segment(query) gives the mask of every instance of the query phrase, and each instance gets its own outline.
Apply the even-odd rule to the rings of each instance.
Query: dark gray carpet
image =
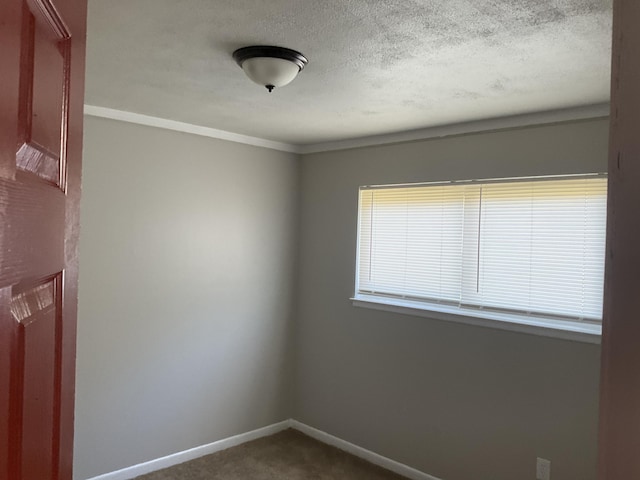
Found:
[[[330,446],[317,441],[297,431],[290,429],[271,436],[256,440],[160,471],[138,477],[136,480],[325,480],[405,480],[405,478]]]

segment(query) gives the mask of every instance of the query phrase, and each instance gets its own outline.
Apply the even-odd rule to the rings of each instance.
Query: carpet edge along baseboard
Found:
[[[283,421],[207,444],[189,449],[94,477],[85,480],[131,480],[138,476],[150,473],[221,451],[254,440],[277,433],[288,428],[293,428],[321,442],[332,446],[412,480],[443,480],[438,478],[339,438],[293,419]]]

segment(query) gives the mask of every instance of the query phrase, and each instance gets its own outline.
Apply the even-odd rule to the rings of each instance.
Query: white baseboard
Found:
[[[277,433],[288,428],[293,428],[321,442],[335,447],[412,480],[442,480],[435,477],[356,445],[317,429],[292,419],[289,419],[278,423],[187,450],[88,479],[86,480],[130,480],[138,476],[166,468],[248,442],[259,438]]]
[[[323,443],[333,446],[376,465],[380,466],[388,470],[413,480],[442,480],[435,477],[371,451],[329,434],[292,419],[290,422],[291,427]]]
[[[146,462],[105,474],[94,477],[87,480],[130,480],[138,476],[166,468],[207,455],[232,447],[266,436],[274,434],[291,427],[291,420],[286,420],[281,422],[204,445]]]

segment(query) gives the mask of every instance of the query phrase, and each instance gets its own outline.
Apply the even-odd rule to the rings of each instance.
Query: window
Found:
[[[394,305],[536,325],[542,320],[547,327],[596,333],[600,330],[603,290],[607,184],[604,175],[450,182],[434,184],[371,186],[360,188],[358,239],[358,253],[355,300]]]

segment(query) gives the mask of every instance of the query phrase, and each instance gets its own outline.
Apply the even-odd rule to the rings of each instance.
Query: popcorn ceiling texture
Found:
[[[517,114],[594,104],[609,101],[611,0],[246,0],[89,0],[86,103],[176,120],[238,133],[297,144],[316,143]],[[234,49],[253,44],[273,44],[301,50],[311,62],[292,84],[270,93],[249,81],[230,56]]]

